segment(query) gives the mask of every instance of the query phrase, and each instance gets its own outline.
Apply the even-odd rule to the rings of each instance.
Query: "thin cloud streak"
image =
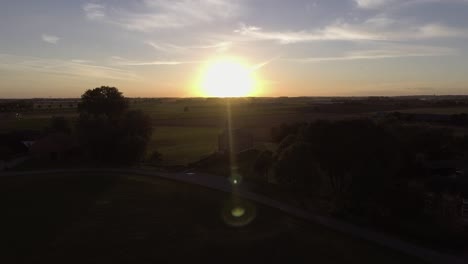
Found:
[[[298,58],[289,58],[284,60],[290,61],[306,63],[312,63],[334,61],[368,60],[385,59],[397,58],[412,57],[423,57],[444,56],[448,56],[455,55],[457,52],[453,49],[436,47],[418,46],[395,46],[382,49],[369,50],[348,52],[348,53],[342,56],[330,57],[320,57]]]
[[[149,41],[148,41],[144,43],[152,47],[156,50],[163,52],[170,53],[180,53],[189,52],[195,50],[211,49],[215,49],[218,52],[222,52],[227,50],[232,46],[232,42],[227,42],[227,41],[210,44],[197,46],[185,46],[177,45],[169,43],[160,43]]]
[[[251,71],[256,71],[260,69],[274,61],[280,59],[280,56],[276,56],[276,57],[270,59],[266,61],[259,63],[255,65],[250,68]]]
[[[277,41],[281,44],[291,44],[305,42],[333,40],[385,40],[384,36],[379,36],[368,32],[352,30],[337,26],[329,26],[322,30],[306,31],[266,31],[259,27],[253,26],[242,26],[241,28],[234,31],[242,36],[255,40],[266,40]]]
[[[41,38],[42,40],[43,41],[50,44],[54,44],[54,45],[58,44],[58,43],[61,38],[57,36],[45,34],[42,34]]]
[[[163,66],[165,65],[169,66],[187,64],[196,64],[201,62],[199,61],[178,61],[164,60],[144,61],[140,61],[128,60],[121,57],[115,56],[111,58],[112,62],[113,65],[120,66]]]
[[[83,6],[83,11],[84,11],[87,18],[91,20],[96,20],[103,19],[105,16],[106,7],[104,5],[92,3],[88,3]]]
[[[97,65],[87,64],[83,61],[77,62],[73,60],[47,59],[45,58],[24,56],[20,56],[9,54],[0,54],[0,68],[7,70],[21,71],[34,72],[38,72],[57,75],[80,77],[87,77],[124,80],[139,80],[138,76],[132,72],[129,71],[111,67]]]
[[[396,8],[412,5],[431,3],[468,3],[468,0],[354,0],[358,8],[374,10],[379,9],[391,7]]]
[[[219,20],[225,20],[237,17],[243,12],[240,4],[240,0],[200,0],[196,1],[182,0],[145,0],[138,11],[134,10],[124,9],[117,7],[108,7],[103,5],[92,3],[87,3],[82,8],[87,18],[91,20],[98,20],[117,25],[128,30],[148,32],[158,29],[173,29],[194,26],[192,25],[207,23]]]
[[[399,25],[396,27],[392,28],[394,20],[388,19],[384,20],[371,19],[362,24],[346,24],[344,23],[331,25],[319,30],[307,31],[266,31],[259,27],[242,25],[240,29],[233,30],[234,32],[251,40],[262,40],[277,41],[281,44],[290,44],[306,42],[323,41],[391,41],[412,40],[436,38],[468,38],[468,30],[464,29],[451,27],[441,24],[434,23],[417,26]]]

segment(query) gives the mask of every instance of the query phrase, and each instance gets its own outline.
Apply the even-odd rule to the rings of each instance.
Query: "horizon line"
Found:
[[[318,96],[310,95],[286,96],[287,95],[279,96],[245,96],[233,97],[197,96],[172,96],[150,97],[135,97],[125,96],[125,98],[136,99],[226,99],[265,98],[271,98],[269,99],[278,98],[362,98],[369,97],[367,98],[378,97],[390,98],[403,97],[442,97],[446,96],[455,97],[468,97],[468,94],[418,94],[414,95],[316,95]],[[59,99],[81,99],[81,97],[0,97],[0,100],[36,100]]]

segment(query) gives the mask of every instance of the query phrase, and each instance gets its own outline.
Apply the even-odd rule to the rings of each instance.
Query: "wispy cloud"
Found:
[[[46,34],[42,34],[41,39],[42,37],[42,41],[43,41],[50,44],[54,44],[54,45],[58,43],[61,38],[57,36]]]
[[[144,0],[139,8],[133,10],[119,6],[110,8],[104,5],[99,4],[89,3],[83,6],[86,17],[92,20],[101,20],[118,25],[129,30],[144,31],[150,31],[155,29],[176,28],[191,26],[196,24],[205,23],[237,17],[241,12],[240,0],[199,0],[195,1],[189,0]]]
[[[130,60],[126,59],[119,56],[112,56],[110,59],[110,64],[117,66],[173,66],[189,64],[202,64],[208,61],[202,60],[146,60],[148,61]],[[250,66],[250,71],[255,71],[267,65],[280,58],[281,57],[277,56],[267,60]]]
[[[93,20],[103,19],[105,17],[105,13],[106,9],[104,5],[92,3],[88,3],[83,6],[83,9],[87,18]]]
[[[400,0],[355,0],[356,3],[358,7],[366,9],[371,9],[380,8],[384,6],[386,6],[393,3],[394,4]]]
[[[263,62],[259,63],[256,64],[251,67],[251,71],[255,71],[262,68],[267,65],[280,58],[280,56],[275,56],[277,57],[274,57],[270,59]]]
[[[468,30],[464,29],[449,27],[442,24],[432,23],[434,24],[428,24],[421,27],[415,32],[417,33],[416,37],[427,38],[444,38],[442,37],[451,38],[467,38],[468,36]]]
[[[360,24],[336,23],[317,30],[307,31],[266,31],[259,27],[242,25],[241,27],[233,32],[252,40],[266,40],[277,41],[282,44],[290,44],[303,42],[322,41],[390,41],[412,40],[432,38],[468,38],[468,30],[464,29],[451,27],[437,23],[413,26],[390,19],[386,18],[372,18]]]
[[[111,58],[111,64],[118,66],[164,66],[164,65],[168,66],[186,64],[193,64],[200,63],[200,61],[188,61],[166,60],[151,60],[145,61],[129,60],[118,56],[114,56],[112,57]]]
[[[235,30],[234,32],[246,37],[259,40],[271,40],[280,42],[282,44],[287,44],[304,42],[328,40],[383,40],[386,38],[378,34],[347,28],[337,25],[332,25],[320,30],[306,31],[307,30],[299,31],[266,31],[259,27],[253,26],[247,26],[243,25],[240,29]]]
[[[454,55],[457,53],[454,49],[442,47],[424,46],[402,45],[385,45],[378,49],[361,50],[353,51],[348,52],[341,56],[327,57],[292,58],[287,59],[285,60],[308,63],[318,62],[337,61],[360,60],[364,60],[387,59],[392,58],[415,57],[440,56],[445,56]]]
[[[197,46],[185,45],[177,45],[169,43],[160,43],[151,41],[147,41],[146,44],[152,47],[156,50],[163,52],[170,53],[184,53],[192,51],[203,50],[214,50],[217,52],[222,52],[227,50],[231,47],[232,43],[233,42],[228,42],[226,41]]]
[[[354,0],[355,4],[356,2],[357,7],[364,9],[380,9],[390,7],[397,8],[405,6],[412,5],[430,3],[468,3],[468,1],[466,0]]]
[[[25,71],[29,73],[34,72],[40,72],[54,75],[76,77],[99,78],[107,79],[130,80],[136,80],[138,79],[137,75],[130,71],[116,68],[92,64],[89,64],[84,61],[70,60],[52,59],[36,57],[20,56],[9,54],[0,54],[0,68],[17,71]]]
[[[86,64],[91,64],[95,62],[91,60],[76,59],[72,59],[71,62],[75,63]]]

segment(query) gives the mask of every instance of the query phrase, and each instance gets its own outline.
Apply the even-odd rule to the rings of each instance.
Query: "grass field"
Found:
[[[211,153],[217,148],[217,136],[226,126],[228,111],[226,101],[220,100],[189,100],[182,99],[171,102],[152,101],[135,104],[131,104],[131,109],[140,109],[150,115],[154,128],[154,133],[148,150],[148,154],[155,150],[163,154],[164,164],[169,165],[185,165]],[[321,112],[314,111],[315,106],[310,104],[310,99],[304,98],[298,98],[284,103],[278,103],[273,100],[254,103],[249,99],[237,99],[232,102],[230,110],[234,127],[248,128],[254,136],[254,140],[258,142],[270,141],[270,128],[285,122],[298,122],[311,121],[319,119],[340,119],[361,116],[367,116],[375,112],[366,113],[363,109],[357,108],[352,111],[343,111],[340,107],[332,105],[320,105]],[[65,115],[72,123],[77,114],[72,111],[24,113],[22,119],[9,118],[0,120],[0,132],[25,129],[42,130],[48,125],[51,117]],[[450,114],[468,112],[468,108],[458,107],[442,107],[438,108],[420,108],[397,110],[402,112]]]
[[[217,150],[217,137],[221,129],[214,127],[174,127],[162,126],[160,127],[155,127],[149,148],[149,152],[156,150],[163,155],[164,164],[169,165],[175,165],[186,164],[197,161],[202,157],[210,154]]]
[[[16,119],[0,120],[0,132],[7,132],[15,130],[43,130],[48,124],[48,120],[49,122],[50,118],[31,118],[27,117],[29,118]]]
[[[65,174],[59,175],[0,177],[0,205],[2,209],[0,220],[0,231],[3,243],[0,263],[166,263],[170,262],[265,263],[421,263],[411,257],[329,230],[317,225],[293,218],[276,210],[256,204],[249,204],[256,212],[256,217],[250,224],[242,227],[233,227],[225,223],[222,214],[227,203],[233,200],[232,195],[194,186],[150,177],[125,175],[100,175],[88,174],[82,175]],[[249,201],[239,201],[248,205]]]
[[[422,108],[408,109],[400,111],[401,112],[413,113],[430,114],[447,114],[447,115],[464,113],[468,113],[468,107],[441,107],[437,108]]]

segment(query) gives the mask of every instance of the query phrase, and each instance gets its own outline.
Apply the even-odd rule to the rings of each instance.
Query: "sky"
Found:
[[[255,96],[355,96],[445,94],[468,94],[468,0],[232,0],[99,0],[93,1],[39,0],[1,0],[0,11],[0,98],[57,97],[79,97],[85,90],[103,85],[118,87],[128,97],[183,97],[200,96],[199,81],[207,65],[214,61],[225,58],[240,61],[254,71],[256,83]]]

